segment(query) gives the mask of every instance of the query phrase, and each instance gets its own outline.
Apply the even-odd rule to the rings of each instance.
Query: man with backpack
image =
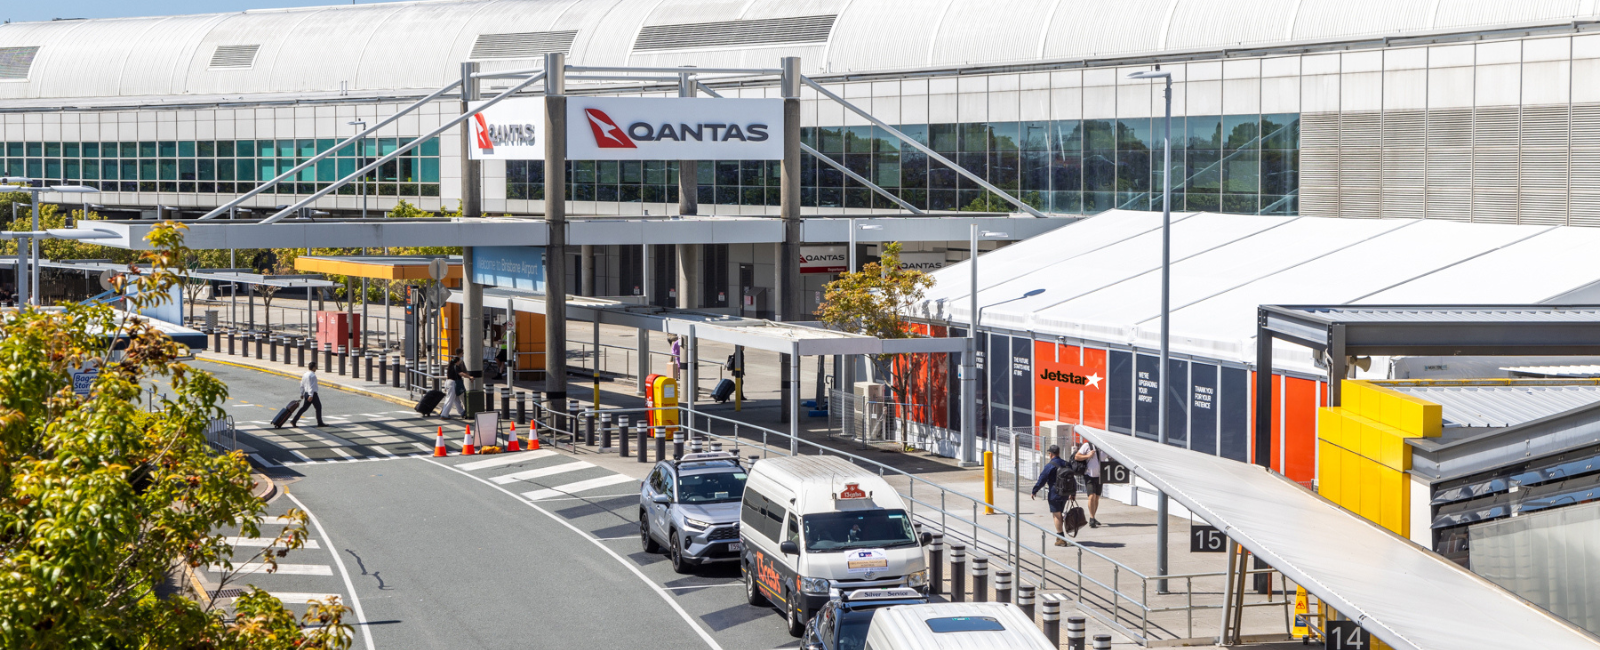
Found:
[[[1076,491],[1076,480],[1073,472],[1066,461],[1060,457],[1060,447],[1052,444],[1046,452],[1049,459],[1042,470],[1031,493],[1031,498],[1036,500],[1039,490],[1048,486],[1047,502],[1055,524],[1057,535],[1067,535],[1064,513],[1067,503],[1074,499]],[[1068,546],[1063,539],[1056,539],[1055,546]],[[1069,534],[1075,535],[1078,529],[1075,525]]]
[[[1098,528],[1101,524],[1096,518],[1098,504],[1103,488],[1101,473],[1103,454],[1085,440],[1073,455],[1074,460],[1087,465],[1082,471],[1085,477],[1085,490],[1088,496],[1088,523],[1091,528]]]

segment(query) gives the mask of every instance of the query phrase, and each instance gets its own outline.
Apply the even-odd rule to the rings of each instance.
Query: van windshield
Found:
[[[708,503],[737,501],[741,499],[748,474],[741,472],[691,474],[679,476],[678,495],[679,501],[685,503]]]
[[[912,546],[917,544],[911,522],[905,511],[900,509],[886,510],[869,510],[812,514],[803,517],[806,546],[808,551],[819,552],[837,551],[855,548],[866,548]]]

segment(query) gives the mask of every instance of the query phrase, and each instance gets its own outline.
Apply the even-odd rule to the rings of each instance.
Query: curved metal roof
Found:
[[[1130,0],[1083,2],[1040,0],[437,0],[417,2],[248,11],[224,14],[6,24],[0,27],[0,60],[8,47],[39,47],[25,80],[0,79],[0,99],[208,96],[299,93],[369,93],[437,88],[459,74],[458,63],[472,57],[481,35],[498,35],[511,49],[484,48],[478,59],[524,55],[568,44],[571,63],[590,65],[677,65],[773,67],[780,56],[799,56],[810,73],[851,73],[1115,57],[1407,34],[1595,18],[1599,13],[1591,0],[1545,0],[1497,3],[1468,0]],[[220,46],[236,46],[243,62],[214,60]]]

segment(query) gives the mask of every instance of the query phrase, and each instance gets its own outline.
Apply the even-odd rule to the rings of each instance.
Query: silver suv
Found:
[[[742,496],[748,473],[735,454],[724,452],[686,454],[682,459],[659,461],[641,486],[639,512],[640,539],[644,550],[649,553],[659,552],[664,545],[674,570],[681,574],[691,573],[695,565],[738,561],[742,550],[739,535],[739,519]]]

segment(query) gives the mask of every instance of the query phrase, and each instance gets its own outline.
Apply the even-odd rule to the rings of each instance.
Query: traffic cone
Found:
[[[471,425],[467,425],[463,445],[462,455],[476,455],[477,453],[473,441],[471,429]]]
[[[434,454],[435,457],[444,457],[448,456],[448,452],[442,430],[442,425],[438,429]]]
[[[521,451],[517,432],[516,434],[515,423],[511,423],[508,445],[506,450],[509,452]]]
[[[538,436],[538,428],[535,426],[530,426],[529,433],[529,439],[528,450],[538,450],[541,448]]]

